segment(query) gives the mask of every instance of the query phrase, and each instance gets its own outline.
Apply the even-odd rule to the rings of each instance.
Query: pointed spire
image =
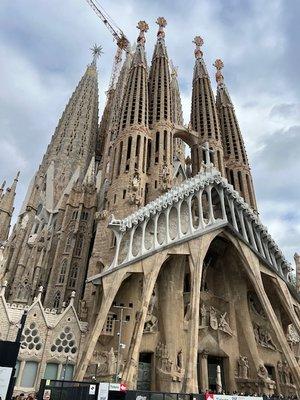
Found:
[[[145,32],[147,32],[149,28],[148,24],[144,21],[139,21],[137,25],[137,29],[140,31],[137,39],[137,45],[133,58],[132,63],[132,67],[141,65],[142,66],[147,67],[146,57],[145,52],[145,43],[146,41]]]
[[[39,286],[38,290],[37,299],[39,302],[41,299],[41,298],[43,291],[43,286]]]
[[[0,295],[1,296],[3,296],[4,298],[5,294],[6,288],[8,284],[9,283],[5,280],[1,286]]]
[[[3,193],[6,183],[6,180],[4,180],[0,188],[0,200],[1,198],[1,197]]]
[[[156,21],[159,27],[157,35],[157,41],[154,49],[149,77],[149,124],[152,125],[159,121],[171,121],[171,95],[170,86],[171,78],[167,52],[165,44],[165,34],[164,29],[168,23],[164,17],[159,17]]]
[[[233,104],[230,97],[228,90],[224,82],[224,78],[222,71],[224,64],[221,59],[217,59],[214,64],[216,68],[217,95],[216,102],[219,118],[222,137],[224,145],[224,154],[226,173],[229,183],[233,185],[235,189],[239,191],[241,195],[250,206],[255,210],[257,209],[256,201],[252,179],[246,151],[243,139],[236,116]]]
[[[71,293],[69,305],[71,306],[74,305],[74,301],[76,293],[77,292],[73,291]]]
[[[196,36],[193,41],[196,47],[194,51],[194,56],[195,54],[196,61],[194,69],[194,73],[193,80],[197,79],[198,78],[209,77],[208,74],[207,70],[203,57],[203,52],[201,49],[204,43],[204,41],[201,36]]]
[[[134,125],[148,126],[147,106],[148,94],[147,79],[148,71],[144,45],[146,40],[145,34],[148,30],[148,24],[144,21],[139,21],[137,27],[140,31],[137,40],[137,46],[133,58],[124,95],[120,116],[119,125],[119,133],[127,127]]]
[[[153,55],[153,59],[156,57],[168,57],[164,39],[165,37],[165,33],[164,29],[167,25],[167,20],[163,17],[158,17],[156,21],[156,23],[159,27],[157,34],[157,43],[156,43]]]
[[[226,172],[224,171],[223,150],[220,129],[213,91],[212,92],[211,84],[204,60],[203,59],[203,51],[200,49],[204,42],[200,36],[196,36],[193,41],[196,46],[194,53],[195,57],[195,62],[193,78],[192,98],[191,119],[191,126],[194,131],[198,132],[199,136],[199,144],[201,145],[208,141],[211,150],[214,150],[213,161],[214,166],[219,169],[222,175]],[[204,159],[204,155],[202,151],[200,151],[199,167]]]
[[[72,176],[79,166],[80,170],[85,170],[88,166],[96,145],[98,126],[98,76],[96,68],[96,60],[101,53],[101,47],[96,45],[92,48],[93,54],[93,63],[88,65],[84,73],[64,110],[54,134],[45,154],[38,172],[38,176],[47,176],[47,171],[51,163],[54,162],[53,186],[54,190],[53,197],[53,204],[55,209],[59,201]],[[43,188],[43,184],[38,186]]]
[[[177,76],[178,78],[178,68],[173,66],[172,62],[170,62],[171,66],[171,85],[170,83],[171,89],[171,106],[172,122],[176,124],[183,125],[183,116],[182,105],[179,87],[178,81]]]
[[[11,216],[13,211],[14,197],[15,199],[16,189],[20,173],[20,171],[18,171],[11,186],[12,187],[8,187],[0,200],[0,212],[3,212]]]
[[[144,45],[146,41],[145,34],[145,32],[147,32],[149,28],[148,24],[144,21],[139,21],[137,25],[137,29],[138,28],[140,32],[138,37],[137,40],[138,45]]]
[[[215,75],[217,84],[218,92],[217,90],[217,101],[221,101],[223,105],[227,103],[232,105],[232,101],[231,101],[229,93],[226,86],[224,82],[224,77],[222,73],[222,68],[223,70],[224,65],[223,61],[221,59],[217,59],[213,65],[216,69],[217,70]],[[219,98],[218,96],[219,94],[220,96]]]

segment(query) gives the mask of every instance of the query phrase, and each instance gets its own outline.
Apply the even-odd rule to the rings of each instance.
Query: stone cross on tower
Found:
[[[160,40],[161,37],[163,39],[165,37],[165,33],[163,29],[164,28],[166,27],[167,23],[166,19],[163,17],[158,17],[156,21],[157,22],[155,23],[159,25],[159,29],[157,35],[157,36]]]
[[[205,161],[204,163],[205,167],[208,167],[213,165],[214,164],[210,162],[210,153],[213,154],[214,152],[215,151],[209,148],[209,143],[207,142],[205,142],[202,147],[203,151],[204,149],[205,155]]]
[[[201,47],[204,43],[203,39],[199,36],[196,36],[193,41],[193,42],[196,46],[196,48],[194,52],[196,60],[202,58],[203,54],[202,50],[201,52]]]
[[[222,60],[221,59],[217,59],[213,65],[215,66],[217,70],[216,73],[216,81],[218,85],[219,86],[223,84],[224,82],[224,78],[221,71],[224,66],[224,64]]]

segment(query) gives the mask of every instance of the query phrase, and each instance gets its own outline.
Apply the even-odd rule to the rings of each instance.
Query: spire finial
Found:
[[[72,291],[70,296],[70,300],[69,305],[73,305],[74,304],[74,300],[76,295],[76,292],[74,291]]]
[[[20,175],[20,171],[18,171],[14,179],[16,181],[18,181]]]
[[[3,296],[5,295],[5,291],[8,284],[9,283],[5,280],[2,284],[1,286],[0,295]]]
[[[139,21],[137,25],[137,27],[140,31],[139,35],[137,40],[138,44],[144,44],[146,40],[145,37],[145,32],[147,32],[149,28],[148,24],[144,21]]]
[[[202,50],[201,52],[201,47],[204,43],[202,37],[198,36],[196,36],[193,41],[193,42],[196,46],[196,48],[194,52],[196,60],[202,58],[203,54]]]
[[[216,73],[216,81],[218,85],[219,86],[223,84],[224,82],[224,78],[221,71],[224,66],[224,64],[222,60],[221,59],[217,59],[213,65],[215,66],[217,70]]]
[[[38,289],[38,293],[36,298],[37,300],[41,300],[41,298],[43,291],[43,286],[39,286]]]
[[[163,28],[165,28],[167,24],[167,22],[165,18],[163,17],[158,17],[155,23],[159,25],[159,29],[157,35],[158,39],[163,39],[165,37],[165,33]]]
[[[93,44],[95,45],[91,48],[89,49],[92,51],[93,59],[92,64],[95,65],[97,60],[103,53],[103,49],[101,45]]]

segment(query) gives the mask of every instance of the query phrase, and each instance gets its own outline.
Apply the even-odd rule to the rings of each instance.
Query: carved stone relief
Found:
[[[113,348],[112,347],[110,351],[96,351],[93,353],[94,359],[96,362],[98,366],[97,371],[97,375],[103,376],[107,376],[115,374],[116,368],[116,359]]]
[[[140,205],[141,205],[141,201],[142,199],[140,191],[141,191],[141,180],[140,176],[138,172],[135,172],[133,175],[129,184],[128,193],[129,191],[129,200],[131,204]]]
[[[291,323],[288,327],[287,337],[287,341],[291,343],[292,344],[298,344],[300,341],[300,337],[294,325],[292,324]]]
[[[293,386],[292,384],[291,375],[291,370],[287,362],[288,361],[278,361],[277,365],[277,369],[280,383],[284,385]]]
[[[150,300],[146,318],[145,322],[144,327],[143,333],[153,333],[157,332],[158,328],[158,319],[156,315],[155,314],[154,309],[156,309],[157,302],[156,287],[154,289]]]
[[[256,315],[263,318],[263,319],[267,319],[263,309],[257,296],[256,293],[252,292],[249,292],[248,297],[249,307],[250,305],[250,310]]]
[[[209,326],[212,329],[216,331],[218,330],[223,332],[231,336],[233,335],[233,332],[226,318],[227,316],[227,312],[222,313],[218,310],[212,306],[207,306],[203,303],[201,307],[200,308],[200,328],[204,328]]]
[[[275,345],[267,328],[261,326],[255,323],[253,326],[254,333],[256,342],[261,346],[272,350],[276,351],[277,349]]]
[[[159,181],[160,187],[162,191],[166,191],[170,189],[172,187],[171,184],[171,174],[169,168],[165,162],[161,169],[159,176]]]
[[[156,366],[157,372],[163,375],[169,375],[170,379],[174,382],[176,381],[180,382],[183,378],[185,370],[183,366],[183,359],[182,348],[177,353],[176,360],[174,363],[171,359],[167,350],[166,345],[161,342],[159,342],[156,348]]]

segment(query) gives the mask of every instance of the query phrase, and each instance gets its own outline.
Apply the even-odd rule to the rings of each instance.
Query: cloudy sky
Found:
[[[215,89],[213,61],[221,57],[225,63],[224,76],[233,100],[244,137],[252,169],[261,219],[291,262],[295,251],[300,251],[300,84],[299,76],[300,54],[300,1],[293,0],[100,0],[102,4],[133,44],[137,36],[136,23],[141,19],[146,20],[150,27],[147,36],[147,53],[150,60],[156,35],[157,26],[154,22],[159,15],[167,18],[166,40],[170,57],[178,68],[185,122],[189,122],[192,71],[194,62],[192,38],[199,33],[204,39],[204,55]],[[36,170],[65,105],[91,58],[89,48],[95,43],[101,44],[105,51],[99,63],[100,106],[103,110],[115,47],[109,32],[84,0],[0,0],[0,19],[0,180],[7,178],[10,183],[17,170],[21,170],[15,209],[19,209],[30,179]]]

